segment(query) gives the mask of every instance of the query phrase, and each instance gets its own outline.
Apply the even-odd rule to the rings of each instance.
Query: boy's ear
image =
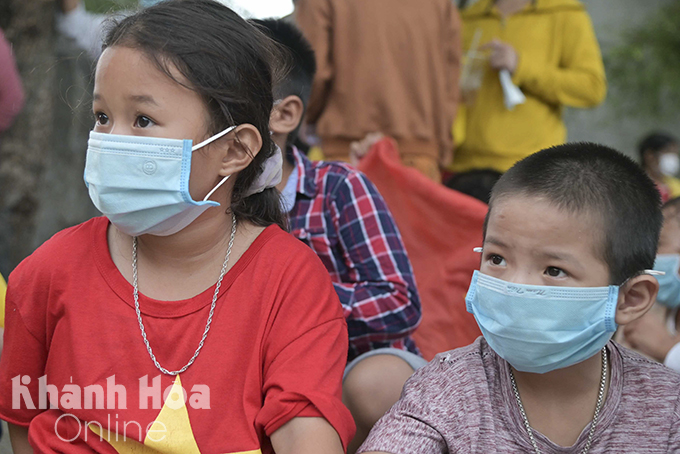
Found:
[[[655,301],[659,287],[659,283],[654,276],[644,274],[633,277],[620,287],[615,320],[618,325],[626,325],[640,318],[651,308]]]
[[[296,129],[302,120],[304,113],[304,105],[301,99],[295,95],[291,95],[286,97],[273,107],[270,119],[270,129],[275,134],[287,135]]]
[[[241,124],[234,131],[235,138],[227,142],[226,151],[222,153],[220,175],[224,176],[236,173],[246,168],[260,151],[263,144],[262,138],[258,130],[254,125],[248,124]]]

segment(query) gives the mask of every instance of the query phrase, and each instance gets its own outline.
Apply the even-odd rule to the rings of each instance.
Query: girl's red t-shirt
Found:
[[[133,288],[117,269],[110,256],[106,236],[108,219],[99,217],[59,233],[20,264],[10,276],[7,295],[4,349],[0,363],[0,418],[17,425],[29,427],[29,440],[36,452],[103,453],[272,453],[268,436],[294,417],[323,417],[336,429],[346,447],[355,429],[350,413],[341,402],[341,379],[347,357],[348,337],[342,310],[326,270],[312,250],[274,225],[264,230],[223,279],[209,334],[195,363],[177,377],[162,374],[153,363],[143,342],[134,306]],[[140,294],[139,303],[149,341],[160,364],[172,371],[181,368],[193,355],[205,328],[215,286],[190,299],[170,302],[155,300]]]

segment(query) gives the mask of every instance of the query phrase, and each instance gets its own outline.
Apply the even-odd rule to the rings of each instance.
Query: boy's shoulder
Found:
[[[416,372],[409,381],[414,381],[413,389],[419,389],[423,396],[436,400],[438,396],[445,397],[449,402],[452,398],[456,400],[467,400],[472,394],[479,395],[478,389],[482,388],[489,389],[494,387],[493,381],[498,377],[497,369],[498,365],[497,358],[481,335],[472,344],[446,352],[440,353],[427,365]]]
[[[351,188],[357,183],[374,186],[363,173],[357,169],[346,163],[331,161],[309,161],[309,167],[312,171],[315,184],[317,185],[317,190],[323,192],[327,195],[334,193],[340,188],[344,187]]]
[[[623,366],[624,386],[644,387],[651,386],[657,389],[662,387],[676,390],[680,390],[680,374],[658,362],[651,360],[636,352],[622,346],[614,342],[610,343],[616,348],[621,357]]]

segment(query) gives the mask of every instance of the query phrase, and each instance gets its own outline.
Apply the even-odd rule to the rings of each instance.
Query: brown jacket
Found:
[[[317,132],[322,139],[357,140],[371,132],[380,131],[400,141],[425,144],[419,152],[423,154],[441,156],[452,151],[451,128],[458,100],[458,83],[461,48],[460,41],[461,26],[458,11],[451,0],[298,0],[296,10],[296,22],[315,49],[318,68],[308,109],[308,122],[317,125]]]

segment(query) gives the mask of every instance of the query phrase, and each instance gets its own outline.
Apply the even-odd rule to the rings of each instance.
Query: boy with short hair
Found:
[[[285,211],[289,213],[291,233],[311,247],[319,256],[329,272],[343,308],[349,330],[349,354],[343,382],[343,402],[351,411],[357,425],[357,434],[347,449],[352,454],[365,438],[373,425],[398,399],[404,382],[418,368],[426,364],[410,335],[420,322],[421,313],[420,302],[411,265],[392,215],[374,185],[360,172],[342,163],[328,162],[312,162],[294,145],[309,97],[315,70],[314,54],[309,44],[295,26],[280,20],[255,20],[264,32],[289,51],[291,57],[287,75],[275,89],[275,103],[270,122],[273,140],[285,151],[282,180],[279,186]]]
[[[475,272],[466,300],[468,310],[473,313],[484,335],[470,346],[441,354],[406,383],[401,400],[377,423],[359,453],[426,454],[455,452],[534,453],[663,453],[680,451],[680,375],[610,341],[615,329],[642,317],[654,302],[659,285],[648,269],[653,267],[662,220],[659,195],[653,183],[633,161],[609,148],[591,143],[576,143],[543,150],[520,161],[501,177],[493,190],[485,230],[480,271]]]

